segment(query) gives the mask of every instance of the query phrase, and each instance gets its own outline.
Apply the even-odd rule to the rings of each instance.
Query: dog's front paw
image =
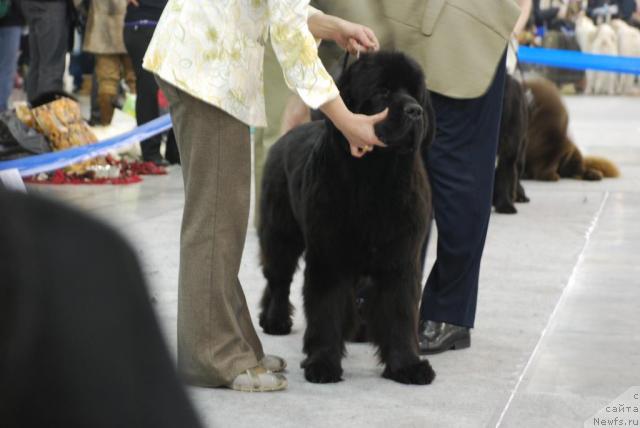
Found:
[[[342,380],[341,376],[343,371],[340,365],[326,360],[318,360],[310,361],[307,359],[300,364],[303,367],[306,380],[313,383],[335,383]]]
[[[590,181],[598,181],[602,180],[603,176],[603,174],[599,171],[594,169],[588,168],[590,169],[586,169],[583,175],[583,180]]]
[[[430,365],[428,361],[424,360],[396,370],[392,370],[387,366],[382,376],[400,383],[419,385],[426,385],[432,383],[435,377],[435,373]]]
[[[268,314],[265,310],[260,315],[259,319],[259,323],[265,333],[272,335],[286,335],[290,333],[293,324],[291,318],[288,314],[284,315],[276,316],[272,314]]]

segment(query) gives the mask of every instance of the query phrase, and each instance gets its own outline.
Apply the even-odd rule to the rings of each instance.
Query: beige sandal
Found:
[[[286,389],[288,384],[287,380],[282,374],[274,373],[261,366],[257,366],[247,370],[236,377],[228,387],[234,390],[245,392],[269,392],[282,390]]]
[[[275,373],[284,371],[286,369],[287,365],[286,361],[282,358],[274,355],[264,355],[263,359],[258,364],[267,370]]]

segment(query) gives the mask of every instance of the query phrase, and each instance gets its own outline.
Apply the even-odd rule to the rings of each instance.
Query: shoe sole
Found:
[[[449,348],[445,349],[441,349],[425,351],[420,350],[420,355],[433,355],[445,352],[449,350],[459,350],[469,348],[471,344],[471,340],[469,336],[469,338],[460,339],[452,344]]]
[[[288,381],[285,381],[282,385],[275,387],[263,387],[258,389],[249,387],[245,388],[240,387],[226,386],[226,388],[236,391],[243,392],[275,392],[287,389],[288,385]],[[208,388],[224,388],[224,385],[217,385],[209,384],[204,382],[196,381],[185,381],[186,385],[191,387]]]
[[[229,388],[235,391],[244,392],[275,392],[285,390],[288,386],[288,382],[284,380],[284,383],[278,386],[274,387],[267,387],[253,388],[249,387],[245,388],[239,387],[229,386]]]

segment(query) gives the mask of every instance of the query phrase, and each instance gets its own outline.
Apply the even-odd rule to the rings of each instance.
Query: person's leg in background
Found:
[[[137,82],[136,113],[137,124],[141,125],[159,117],[159,109],[157,96],[158,86],[153,74],[143,69],[142,64],[144,56],[154,31],[154,26],[126,26],[124,30],[124,42],[131,59]],[[141,142],[141,149],[144,161],[148,161],[153,162],[159,165],[166,165],[167,163],[160,154],[161,136],[158,135]]]
[[[238,277],[248,222],[251,176],[251,150],[248,126],[219,109],[195,98],[167,83],[159,80],[159,84],[169,101],[174,130],[180,152],[185,191],[185,197],[180,246],[178,313],[178,364],[181,372],[190,383],[205,386],[230,386],[236,377],[249,369],[256,368],[264,356],[262,346],[254,328]],[[270,374],[274,389],[286,388],[286,379]]]
[[[21,32],[21,27],[17,26],[9,26],[7,27],[0,27],[0,112],[4,111],[8,109],[8,101],[11,95],[14,85],[14,79],[16,74]]]
[[[120,54],[119,57],[121,65],[122,72],[122,76],[124,79],[130,93],[135,95],[137,92],[137,80],[131,57],[127,54]]]
[[[98,85],[97,94],[97,100],[100,112],[100,124],[104,126],[111,124],[115,109],[115,102],[118,95],[122,64],[118,54],[96,54],[96,63],[95,72]]]
[[[74,31],[73,38],[74,36],[73,49],[71,53],[71,57],[69,67],[69,72],[73,77],[73,92],[76,93],[82,88],[83,78],[84,77],[83,73],[82,64],[83,60],[82,43],[82,37],[78,31]]]
[[[434,213],[438,233],[437,258],[428,278],[423,294],[420,311],[420,346],[423,353],[433,353],[455,348],[469,347],[470,341],[469,329],[474,326],[477,299],[480,265],[490,218],[495,168],[505,75],[505,61],[503,57],[498,67],[493,81],[486,94],[479,98],[466,100],[449,98],[433,93],[432,100],[436,115],[437,130],[435,140],[429,151],[425,160],[432,188]]]
[[[101,124],[101,119],[100,108],[98,100],[98,83],[96,67],[96,61],[94,55],[94,64],[93,71],[91,75],[91,80],[90,107],[90,115],[89,126],[96,126]]]
[[[43,93],[63,91],[63,78],[65,67],[66,54],[68,47],[70,26],[67,2],[63,1],[52,1],[42,2],[30,0],[22,0],[23,13],[29,27],[30,65],[27,81],[27,90],[28,100],[32,101]]]
[[[42,3],[24,0],[22,2],[23,14],[29,29],[28,40],[29,50],[27,75],[25,81],[25,89],[28,101],[36,98],[38,90],[38,81],[40,57],[39,51],[40,45],[37,31],[32,31],[42,19]]]

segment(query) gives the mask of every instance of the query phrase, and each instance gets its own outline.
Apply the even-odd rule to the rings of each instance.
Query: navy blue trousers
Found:
[[[432,93],[437,128],[435,141],[424,157],[432,189],[434,215],[438,232],[437,259],[430,273],[423,292],[420,311],[420,319],[449,323],[462,326],[473,327],[475,319],[480,266],[491,212],[495,165],[498,143],[505,75],[505,61],[503,57],[491,85],[485,95],[474,99],[455,99]],[[423,255],[427,252],[425,243]]]

